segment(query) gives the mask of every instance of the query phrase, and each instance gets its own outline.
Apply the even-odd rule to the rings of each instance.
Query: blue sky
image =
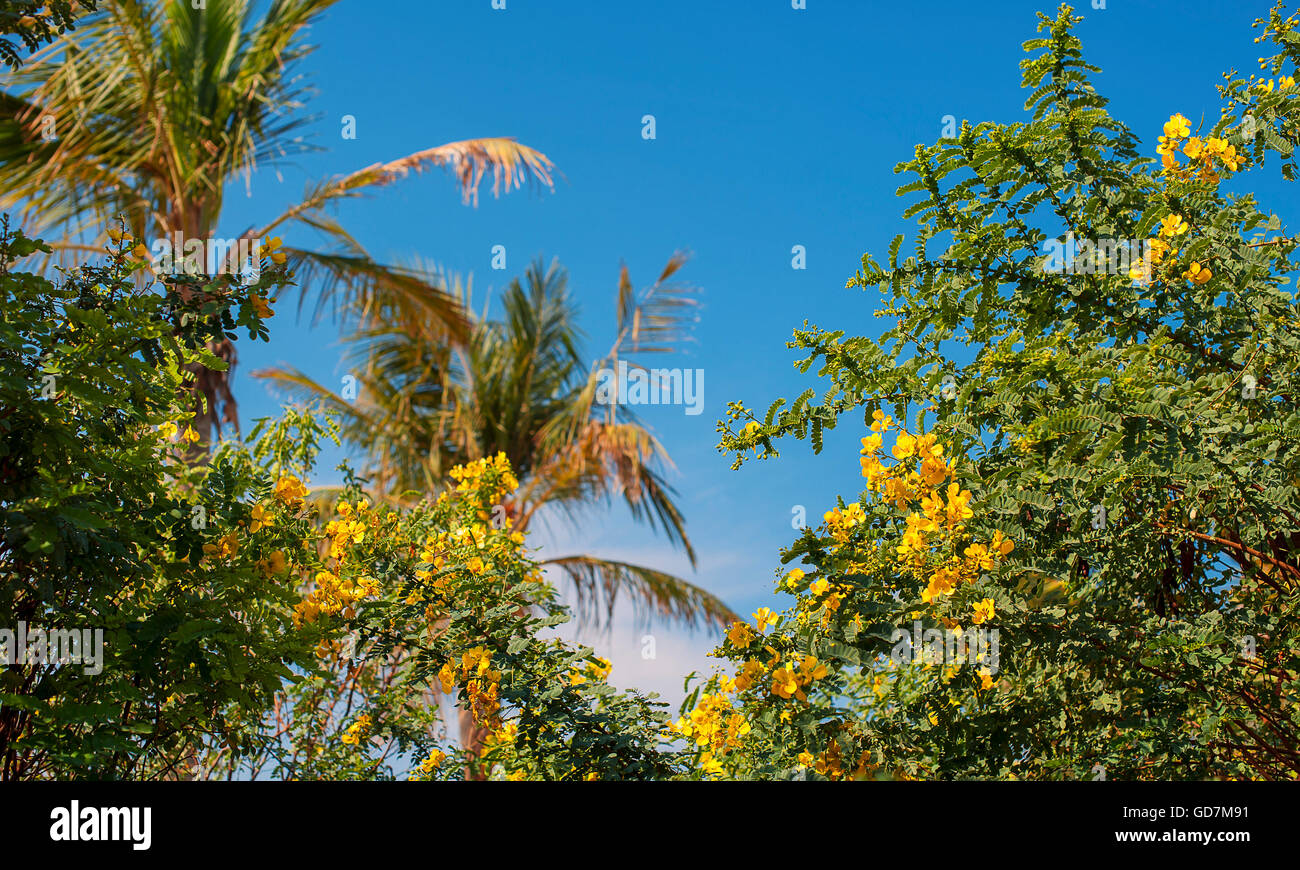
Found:
[[[894,233],[906,231],[893,166],[939,136],[943,117],[1010,122],[1024,118],[1019,66],[1021,42],[1034,36],[1036,10],[1054,11],[1051,2],[880,3],[810,0],[798,11],[787,0],[614,2],[589,0],[508,0],[506,10],[492,10],[490,0],[342,0],[310,33],[319,50],[301,66],[319,92],[308,108],[321,114],[313,141],[328,150],[255,175],[249,197],[241,183],[230,188],[221,235],[233,235],[297,202],[308,183],[459,138],[508,135],[548,154],[561,174],[554,192],[484,195],[476,209],[462,206],[452,179],[437,171],[412,177],[338,209],[340,220],[377,256],[395,263],[419,256],[473,277],[476,296],[504,285],[535,256],[556,257],[568,268],[592,353],[608,348],[614,332],[613,297],[621,260],[639,285],[649,284],[674,250],[694,253],[680,277],[701,290],[701,318],[689,351],[650,364],[704,369],[705,411],[697,417],[671,406],[640,409],[678,465],[674,480],[699,557],[698,569],[619,510],[594,510],[576,527],[541,530],[543,553],[592,552],[682,573],[746,614],[761,605],[786,606],[771,592],[780,548],[790,543],[795,505],[817,519],[841,493],[851,497],[861,489],[856,458],[861,417],[845,420],[818,457],[802,441],[785,444],[780,461],[748,464],[736,473],[716,448],[715,424],[731,399],[761,410],[777,396],[792,397],[815,382],[797,373],[785,342],[802,322],[876,335],[874,294],[843,289],[865,251],[881,256]],[[1177,110],[1194,122],[1217,117],[1215,86],[1226,69],[1256,70],[1251,20],[1267,13],[1267,3],[1109,1],[1098,11],[1082,0],[1084,56],[1104,70],[1095,80],[1116,114],[1153,148],[1161,123]],[[274,413],[281,399],[248,373],[268,365],[289,364],[337,387],[345,372],[334,326],[296,322],[283,299],[269,345],[242,341],[235,384],[243,421]],[[679,698],[682,674],[708,668],[712,634],[655,626],[656,659],[641,658],[642,634],[622,611],[610,634],[582,636],[615,661],[613,680]],[[1249,178],[1267,206],[1286,202],[1274,173]],[[507,272],[490,270],[494,245],[506,246]],[[792,246],[806,246],[807,269],[791,269]],[[285,241],[304,247],[318,242],[309,232],[292,231]],[[356,117],[357,139],[341,139],[343,115]],[[656,139],[641,138],[645,114],[655,115]]]

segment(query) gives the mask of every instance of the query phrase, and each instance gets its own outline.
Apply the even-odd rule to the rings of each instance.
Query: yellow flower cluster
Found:
[[[846,543],[852,534],[854,528],[865,523],[866,517],[861,505],[855,502],[842,509],[837,508],[827,512],[823,516],[823,521],[837,542]]]
[[[248,524],[250,534],[255,534],[264,528],[271,528],[274,524],[274,515],[262,505],[258,504],[253,507]]]
[[[700,766],[707,773],[714,775],[722,774],[723,768],[719,756],[741,747],[744,737],[751,732],[751,726],[742,714],[736,711],[725,692],[701,694],[697,704],[687,717],[682,717],[668,726],[671,733],[678,734],[705,749],[700,758]]]
[[[991,570],[1014,549],[1014,544],[999,531],[995,531],[991,542],[987,544],[973,543],[964,549],[964,558],[959,559],[954,555],[933,570],[926,588],[922,593],[922,600],[927,604],[951,594],[961,583],[974,581],[981,573]]]
[[[205,543],[202,548],[205,554],[214,556],[219,559],[230,559],[238,555],[240,548],[240,543],[237,533],[232,531],[218,539],[217,543]]]
[[[804,655],[796,669],[788,663],[773,671],[771,693],[785,699],[796,698],[801,701],[807,701],[805,690],[811,686],[815,681],[824,677],[829,673],[827,666],[812,655]]]
[[[965,520],[973,516],[969,504],[972,494],[953,482],[944,490],[939,489],[953,471],[953,463],[943,459],[943,449],[932,432],[914,436],[895,423],[879,409],[873,412],[872,435],[861,439],[860,464],[869,490],[880,495],[901,511],[909,511],[906,530],[896,550],[898,561],[918,566],[923,563],[933,533],[960,531]],[[880,453],[883,445],[883,433],[894,430],[898,433],[890,453],[897,462],[886,466]],[[839,539],[838,528],[845,521],[828,516],[827,524],[833,535]]]
[[[582,668],[573,670],[569,676],[571,685],[581,685],[589,681],[602,682],[606,680],[612,670],[612,663],[608,660],[597,656],[595,662],[584,662]]]
[[[472,714],[476,723],[495,729],[500,725],[499,717],[500,705],[499,694],[500,672],[491,669],[491,652],[486,647],[478,646],[463,653],[459,662],[452,660],[444,664],[438,675],[444,693],[452,693],[458,681],[463,680],[470,697]]]
[[[313,622],[323,614],[328,615],[341,614],[348,619],[355,615],[355,604],[360,600],[377,595],[379,591],[378,582],[372,578],[364,576],[354,580],[341,577],[327,570],[320,570],[314,577],[316,588],[295,606],[293,619],[296,627]]]
[[[763,677],[766,672],[766,668],[760,660],[750,659],[745,662],[735,677],[734,684],[737,690],[744,691],[757,684]]]
[[[183,432],[179,430],[178,425],[172,421],[167,421],[159,426],[158,431],[163,438],[170,441],[178,441],[182,444],[193,444],[199,442],[201,435],[191,426],[187,425]]]
[[[827,626],[833,616],[839,609],[846,596],[852,591],[851,587],[840,584],[832,584],[824,578],[819,578],[809,585],[809,596],[800,601],[800,606],[810,612],[819,608],[823,611],[821,619],[823,627]]]
[[[343,743],[354,746],[358,745],[372,727],[372,722],[371,717],[367,714],[362,714],[353,725],[350,726],[340,738]]]
[[[1144,286],[1149,283],[1158,268],[1171,252],[1177,259],[1177,243],[1179,238],[1188,232],[1189,224],[1180,216],[1172,214],[1162,219],[1157,237],[1147,241],[1147,253],[1145,257],[1138,258],[1130,268],[1129,278]],[[1197,261],[1193,261],[1180,275],[1198,285],[1206,284],[1213,276],[1210,270]]]
[[[342,561],[350,545],[363,543],[368,525],[366,518],[369,506],[365,500],[359,500],[355,506],[346,501],[341,501],[335,509],[343,519],[330,521],[326,524],[324,532],[330,543],[329,557]],[[377,523],[377,519],[372,519],[371,524]]]
[[[832,741],[825,751],[815,756],[811,753],[806,751],[799,754],[798,759],[800,764],[831,780],[844,780],[850,777],[860,780],[865,779],[875,772],[878,765],[872,762],[872,754],[869,750],[863,751],[859,758],[856,768],[850,773],[843,766],[842,751],[837,741]]]
[[[493,457],[480,459],[454,468],[450,471],[450,476],[458,482],[457,491],[464,492],[475,490],[491,500],[497,497],[511,493],[518,488],[518,484],[505,454],[502,452]],[[494,493],[484,493],[479,480],[489,471],[499,472],[499,485]]]
[[[296,476],[289,475],[279,478],[275,485],[275,497],[289,507],[300,507],[309,491]]]
[[[264,254],[277,266],[284,265],[287,261],[287,255],[279,249],[282,247],[282,240],[277,236],[273,236],[262,240],[260,246]]]
[[[433,775],[434,772],[439,769],[447,757],[445,752],[435,749],[416,767],[414,778],[419,779],[427,778]]]
[[[1271,79],[1266,80],[1260,79],[1253,87],[1258,93],[1272,93],[1276,87],[1279,90],[1295,90],[1295,79],[1291,76],[1281,76],[1277,80]],[[1254,79],[1253,74],[1250,78]]]
[[[869,489],[906,513],[906,527],[894,550],[895,561],[928,580],[921,597],[927,604],[953,592],[962,582],[974,580],[981,572],[992,570],[1014,545],[997,531],[989,544],[974,543],[966,548],[964,559],[954,554],[936,566],[930,565],[932,554],[962,533],[966,522],[974,516],[970,503],[973,495],[954,481],[943,486],[955,469],[952,462],[943,458],[943,447],[932,432],[913,436],[880,410],[873,411],[872,435],[861,438],[860,464]],[[844,527],[858,515],[848,509],[827,514],[827,526],[834,538],[845,541]],[[825,603],[829,612],[837,609],[842,592],[832,592],[825,580],[814,583],[810,591],[819,594],[830,593]],[[884,433],[898,431],[890,453],[897,462],[887,466],[882,455]]]
[[[1225,175],[1239,170],[1248,161],[1227,140],[1217,137],[1192,136],[1188,118],[1176,113],[1165,123],[1156,148],[1167,176],[1185,181],[1196,179],[1207,184],[1218,184]],[[1142,285],[1149,283],[1156,270],[1171,252],[1177,256],[1176,241],[1188,232],[1189,225],[1183,217],[1172,213],[1162,220],[1157,237],[1147,242],[1148,253],[1133,263],[1128,277]],[[1176,274],[1197,285],[1204,285],[1214,274],[1202,263],[1195,261]],[[1179,162],[1179,153],[1189,161],[1185,166]],[[1265,90],[1272,91],[1272,80]]]
[[[283,550],[275,550],[266,558],[257,560],[255,566],[262,575],[269,577],[282,573],[288,565],[288,560]]]
[[[1220,181],[1220,172],[1235,172],[1246,162],[1244,156],[1237,153],[1235,147],[1223,139],[1216,137],[1203,138],[1190,135],[1190,121],[1180,114],[1175,114],[1164,124],[1163,135],[1159,137],[1156,151],[1161,157],[1163,167],[1170,175],[1184,179],[1188,179],[1194,176],[1207,183],[1215,184]],[[1190,161],[1186,166],[1180,165],[1178,158],[1180,147],[1183,155]]]
[[[727,633],[728,640],[738,649],[747,649],[753,641],[763,636],[769,625],[774,625],[779,621],[779,617],[768,608],[764,607],[755,611],[754,616],[756,629],[738,621],[733,622]]]

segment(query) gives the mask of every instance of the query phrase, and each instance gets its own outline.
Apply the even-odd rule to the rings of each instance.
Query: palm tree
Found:
[[[688,289],[665,285],[686,260],[681,254],[671,258],[655,285],[638,295],[623,267],[618,296],[618,337],[608,353],[594,364],[583,364],[576,308],[568,293],[566,270],[537,260],[504,290],[500,320],[474,313],[472,295],[457,278],[445,282],[435,269],[417,267],[433,283],[445,283],[470,313],[469,338],[461,345],[431,339],[381,306],[357,313],[346,339],[357,395],[343,396],[293,368],[277,368],[256,372],[302,398],[318,401],[337,415],[344,438],[365,455],[363,475],[370,480],[376,497],[402,503],[438,492],[452,465],[503,452],[515,470],[521,486],[503,509],[513,528],[523,532],[544,515],[576,520],[586,508],[621,498],[635,519],[661,531],[695,563],[695,554],[663,469],[672,465],[666,450],[624,403],[599,404],[596,390],[601,369],[614,369],[627,353],[669,350],[694,310]],[[629,594],[636,608],[680,622],[729,622],[735,616],[718,598],[680,578],[651,568],[589,555],[565,555],[544,561],[562,570],[574,587],[584,616],[610,615],[619,593]]]
[[[338,0],[273,0],[259,18],[252,0],[207,0],[199,10],[188,0],[102,0],[97,13],[29,59],[0,100],[0,209],[22,208],[25,223],[63,236],[57,247],[63,251],[100,253],[103,226],[120,215],[135,238],[210,239],[219,224],[226,186],[241,176],[248,182],[254,170],[314,149],[300,133],[313,118],[302,113],[309,93],[295,69],[314,48],[302,42],[306,27]],[[509,138],[484,138],[445,144],[310,185],[301,203],[241,234],[243,239],[259,239],[292,224],[310,227],[325,235],[330,250],[283,249],[302,289],[316,293],[317,305],[342,298],[361,307],[419,308],[429,332],[462,336],[466,321],[453,296],[413,272],[377,263],[328,211],[332,205],[431,165],[452,170],[467,203],[476,202],[479,185],[490,170],[495,195],[531,181],[552,186],[548,157]],[[224,422],[239,423],[227,372],[196,372],[196,427],[205,442]],[[227,342],[212,349],[234,367],[235,347]]]
[[[665,284],[686,260],[680,253],[671,258],[654,285],[638,295],[625,265],[621,271],[616,303],[617,338],[607,354],[591,366],[582,364],[575,306],[567,292],[567,273],[554,262],[548,267],[539,259],[505,288],[500,321],[473,314],[472,292],[457,279],[442,281],[436,269],[418,267],[431,282],[448,285],[472,317],[467,342],[454,346],[426,335],[382,306],[352,310],[353,330],[346,336],[358,389],[355,396],[342,396],[297,370],[281,368],[254,373],[333,410],[346,440],[366,454],[363,474],[371,480],[375,496],[400,503],[428,496],[442,487],[446,470],[455,464],[504,451],[521,483],[512,500],[501,506],[514,529],[524,532],[546,509],[574,519],[586,508],[621,497],[636,519],[661,530],[696,563],[683,518],[660,468],[672,464],[664,448],[623,403],[597,404],[601,369],[614,369],[627,353],[670,351],[693,317],[694,301],[688,289]],[[572,584],[581,616],[595,617],[603,607],[607,625],[620,592],[629,595],[636,610],[692,625],[702,620],[723,626],[737,617],[719,598],[681,578],[652,568],[585,553],[543,559],[541,564],[557,567]],[[462,708],[459,719],[462,745],[476,754],[486,735]]]

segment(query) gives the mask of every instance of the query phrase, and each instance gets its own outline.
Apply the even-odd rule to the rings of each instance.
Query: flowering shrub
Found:
[[[183,458],[197,436],[187,423],[193,412],[185,374],[192,366],[223,366],[206,348],[241,326],[255,339],[265,331],[249,300],[284,285],[287,275],[268,263],[254,284],[225,275],[184,294],[147,282],[134,242],[119,232],[103,265],[84,267],[59,281],[9,269],[13,260],[50,249],[7,226],[0,233],[0,614],[0,631],[73,632],[102,639],[102,662],[19,659],[16,640],[6,636],[9,666],[0,668],[0,779],[177,776],[200,740],[243,741],[226,726],[231,705],[254,709],[268,703],[293,665],[309,660],[310,648],[292,630],[284,579],[256,566],[269,555],[247,537],[248,509],[239,501],[254,482],[230,474],[228,466],[194,469]],[[85,658],[84,645],[59,652]]]
[[[452,487],[411,511],[371,504],[344,465],[346,487],[334,501],[314,498],[307,485],[320,444],[336,438],[333,424],[298,409],[259,423],[246,442],[224,441],[206,461],[195,462],[189,370],[224,366],[207,349],[238,326],[265,338],[266,300],[290,280],[272,244],[255,283],[232,275],[159,287],[149,279],[146,258],[134,240],[116,230],[106,265],[83,267],[58,287],[39,276],[6,271],[10,262],[43,246],[7,229],[0,236],[0,306],[3,310],[0,442],[0,628],[97,629],[104,633],[102,668],[26,660],[0,669],[0,778],[276,776],[298,778],[451,778],[474,773],[517,779],[663,778],[678,771],[680,758],[660,745],[666,717],[651,699],[608,686],[608,662],[540,634],[568,617],[498,506],[519,484],[502,456],[455,468]],[[472,760],[444,740],[440,695],[451,695],[491,737]]]
[[[1260,26],[1279,53],[1260,62],[1273,78],[1226,78],[1223,115],[1204,132],[1176,113],[1164,127],[1151,161],[1091,86],[1068,8],[1043,20],[1022,66],[1030,116],[1024,123],[964,125],[957,137],[917,151],[899,170],[915,176],[898,193],[919,198],[905,213],[921,222],[913,256],[901,258],[902,236],[891,244],[887,268],[867,256],[849,286],[881,291],[887,327],[879,340],[810,328],[796,331],[793,344],[830,384],[818,405],[814,388],[757,416],[738,401],[718,428],[737,462],[775,456],[780,437],[807,438],[820,453],[826,431],[861,411],[863,494],[833,508],[782,555],[792,567],[779,583],[795,602],[775,619],[760,611],[753,626],[735,626],[717,652],[729,663],[689,700],[677,732],[697,736],[695,776],[855,778],[1294,778],[1300,774],[1296,597],[1300,571],[1300,412],[1296,406],[1300,315],[1294,294],[1284,290],[1296,245],[1250,196],[1225,194],[1222,180],[1277,159],[1290,180],[1300,133],[1300,93],[1291,77],[1300,55],[1295,19],[1276,9]],[[1045,269],[1041,250],[1053,233],[1085,239],[1146,239],[1142,258],[1128,272]]]
[[[450,472],[456,486],[410,510],[371,504],[353,479],[332,506],[308,503],[302,479],[310,469],[310,453],[302,453],[304,464],[279,466],[267,500],[249,509],[251,531],[255,512],[263,524],[261,558],[278,557],[302,597],[293,606],[293,625],[315,649],[314,666],[284,687],[271,715],[258,725],[253,709],[242,720],[256,747],[247,754],[215,746],[204,762],[207,775],[219,772],[294,778],[461,778],[466,772],[506,779],[586,779],[663,778],[673,775],[681,761],[659,745],[665,714],[646,696],[617,692],[605,682],[610,667],[587,648],[575,648],[539,635],[568,618],[503,512],[493,510],[519,485],[503,455],[477,460]],[[488,735],[485,746],[474,758],[447,741],[438,698],[450,695]],[[264,435],[303,445],[317,424],[308,416],[290,412],[280,430]]]

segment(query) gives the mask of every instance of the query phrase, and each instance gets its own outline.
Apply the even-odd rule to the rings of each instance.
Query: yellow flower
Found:
[[[903,460],[912,456],[915,450],[916,440],[914,437],[905,432],[900,432],[891,451],[894,458],[899,460]]]
[[[764,633],[768,625],[775,625],[778,618],[769,608],[764,607],[758,609],[753,615],[759,634]]]
[[[174,440],[178,432],[178,425],[174,422],[169,421],[162,424],[158,430],[164,439],[170,440]]]
[[[187,426],[185,430],[181,435],[181,442],[196,443],[201,439],[199,433],[191,426]]]
[[[348,728],[341,738],[342,742],[349,745],[358,745],[365,733],[371,726],[371,720],[368,714],[362,714],[354,724]]]
[[[1184,145],[1183,150],[1187,157],[1193,160],[1197,160],[1203,152],[1205,145],[1199,137],[1191,137]]]
[[[991,674],[987,668],[981,668],[978,673],[981,681],[980,690],[986,690],[992,688],[995,684]]]
[[[1180,114],[1175,114],[1164,124],[1163,128],[1165,136],[1172,139],[1179,138],[1186,138],[1190,133],[1190,123],[1188,119]]]
[[[987,571],[992,570],[995,566],[993,554],[989,552],[985,546],[980,544],[973,544],[965,549],[965,554],[975,571]]]
[[[796,589],[800,581],[806,576],[804,571],[799,568],[794,568],[785,576],[785,583],[786,587],[792,590]]]
[[[283,245],[281,239],[277,236],[267,238],[262,241],[262,247],[266,249],[266,254],[272,261],[275,265],[283,265],[287,259],[286,255],[278,249]]]
[[[453,662],[449,661],[440,669],[438,675],[442,690],[446,694],[451,694],[455,686],[457,675]]]
[[[802,694],[794,672],[788,664],[773,672],[772,693],[786,699]]]
[[[990,598],[985,598],[975,604],[972,620],[975,624],[982,624],[992,619],[994,615],[995,611],[994,601]]]
[[[255,533],[259,531],[263,528],[270,528],[274,523],[274,517],[260,504],[254,506],[250,517],[249,528],[250,533]]]
[[[924,459],[939,459],[942,455],[944,449],[942,445],[937,442],[937,437],[932,433],[926,433],[916,438],[915,454]]]
[[[738,673],[735,679],[735,685],[738,691],[744,691],[752,687],[762,675],[764,671],[762,663],[757,660],[747,660]]]
[[[746,649],[752,643],[754,636],[752,630],[745,624],[737,621],[733,623],[728,632],[727,636],[732,645],[739,649]]]
[[[419,765],[419,771],[424,774],[429,774],[440,767],[447,757],[445,753],[435,748],[425,760]]]
[[[204,544],[202,549],[206,553],[222,559],[231,558],[238,554],[240,547],[239,539],[235,533],[231,532],[221,538],[215,543]]]
[[[961,489],[959,484],[953,482],[948,488],[947,522],[950,528],[958,525],[966,519],[973,517],[973,512],[968,505],[972,496],[970,492]]]
[[[1198,262],[1194,261],[1183,274],[1183,277],[1198,285],[1202,285],[1209,281],[1213,274]]]
[[[1180,216],[1171,214],[1161,220],[1160,235],[1169,238],[1186,233],[1189,229],[1188,225]]]
[[[264,297],[254,295],[250,301],[257,315],[261,319],[266,319],[272,317],[274,312],[270,307],[267,301]]]
[[[1229,145],[1218,156],[1221,163],[1228,169],[1232,171],[1236,171],[1240,163],[1245,159],[1235,151],[1235,146]]]
[[[827,666],[819,661],[815,656],[808,655],[803,658],[800,667],[799,682],[804,685],[808,684],[827,675],[829,671]]]
[[[287,563],[287,559],[285,553],[281,550],[276,550],[270,554],[268,558],[257,561],[256,566],[261,573],[265,576],[272,576],[283,572]]]
[[[922,463],[919,474],[926,486],[937,487],[946,479],[950,471],[949,463],[935,457],[927,457]]]
[[[281,478],[275,484],[275,497],[289,506],[297,506],[302,504],[304,497],[308,494],[308,490],[296,476],[289,475]]]
[[[940,569],[933,575],[926,588],[922,593],[922,600],[926,603],[930,603],[938,598],[951,593],[955,586],[955,575],[947,569]]]

